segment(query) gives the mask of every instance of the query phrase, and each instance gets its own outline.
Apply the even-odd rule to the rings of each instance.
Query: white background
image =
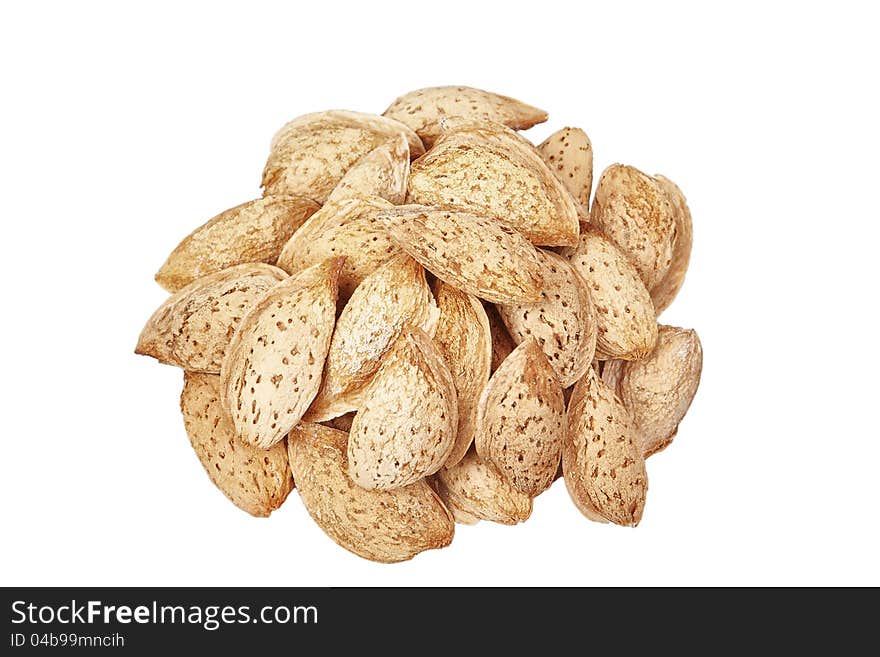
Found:
[[[877,287],[878,181],[877,22],[865,3],[738,3],[734,6],[551,2],[355,2],[243,3],[235,10],[218,5],[98,3],[6,3],[0,11],[0,170],[2,266],[2,415],[0,583],[7,585],[303,585],[880,584],[878,565]],[[452,546],[392,567],[363,561],[337,547],[311,522],[295,492],[270,520],[251,519],[212,487],[188,444],[177,409],[182,373],[131,353],[141,326],[165,295],[151,277],[180,237],[224,208],[256,197],[270,137],[287,119],[329,107],[380,112],[403,91],[436,84],[469,84],[511,95],[550,111],[551,120],[526,134],[537,141],[563,125],[583,126],[593,140],[597,172],[615,160],[669,176],[683,187],[695,219],[695,248],[687,284],[663,321],[699,330],[706,362],[700,392],[671,449],[649,460],[650,490],[644,520],[636,530],[592,524],[579,516],[560,482],[537,500],[531,520],[514,528],[487,523],[459,528]]]

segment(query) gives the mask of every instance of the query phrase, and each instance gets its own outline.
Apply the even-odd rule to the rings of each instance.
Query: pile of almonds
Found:
[[[611,165],[600,177],[591,205],[592,147],[582,129],[564,128],[536,147],[516,132],[547,120],[546,112],[507,97],[462,86],[416,90],[399,98],[382,115],[330,110],[295,118],[275,135],[263,174],[264,196],[223,212],[182,239],[155,277],[172,294],[147,321],[135,351],[185,370],[181,407],[189,439],[213,483],[237,506],[255,516],[269,516],[295,487],[315,522],[341,546],[371,561],[396,562],[451,543],[455,523],[519,523],[530,517],[533,500],[561,476],[576,507],[590,520],[634,527],[642,517],[648,483],[644,459],[669,445],[696,392],[703,364],[697,333],[656,323],[683,283],[692,247],[691,217],[682,192],[671,180],[622,165]]]

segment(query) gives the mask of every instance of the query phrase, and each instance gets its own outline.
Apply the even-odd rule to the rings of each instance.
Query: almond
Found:
[[[365,392],[350,430],[348,448],[349,475],[362,488],[387,490],[404,486],[437,472],[444,464],[455,445],[455,434],[458,423],[456,393],[452,377],[440,353],[426,334],[418,328],[406,328],[389,353],[382,359],[382,363]]]
[[[426,146],[431,146],[439,134],[436,128],[436,122],[443,117],[457,116],[475,119],[495,121],[517,130],[526,129],[547,120],[548,116],[546,112],[511,98],[483,90],[461,86],[446,86],[421,89],[406,94],[395,100],[383,114],[388,117],[393,118],[409,126],[421,137]]]
[[[424,480],[390,491],[364,490],[349,478],[346,451],[347,434],[321,425],[302,423],[292,430],[288,439],[291,467],[301,499],[312,518],[329,537],[342,547],[364,558],[385,563],[405,561],[426,550],[445,547],[451,543],[454,533],[453,518],[438,496]]]
[[[354,417],[357,413],[351,412],[321,423],[319,423],[331,428],[348,433],[350,432]]]
[[[379,367],[381,360],[407,325],[417,326],[430,334],[434,332],[439,313],[421,266],[406,254],[399,254],[375,270],[357,287],[338,319],[328,353],[322,387],[307,415],[307,421],[325,421],[357,409],[360,402],[359,396]]]
[[[491,372],[494,372],[512,351],[516,348],[516,344],[511,337],[498,312],[497,308],[494,304],[484,303],[484,308],[486,312],[489,323],[492,341],[492,349]]]
[[[569,387],[581,378],[593,360],[596,344],[596,318],[589,290],[585,282],[568,261],[555,253],[539,250],[544,283],[540,301],[531,304],[499,305],[497,311],[516,343],[522,343],[529,335],[536,340],[547,357],[563,387]]]
[[[596,355],[602,360],[613,358],[632,360],[643,358],[653,349],[657,334],[657,327],[653,305],[648,292],[634,267],[613,244],[593,230],[581,232],[579,246],[568,254],[569,261],[586,282],[596,311],[597,335]]]
[[[577,507],[589,518],[597,515],[611,522],[625,526],[636,526],[642,517],[648,484],[644,461],[631,417],[620,401],[601,380],[593,368],[589,368],[583,379],[576,384],[569,404],[567,434],[562,457],[563,470],[567,488]]]
[[[337,200],[330,200],[297,231],[284,246],[278,259],[278,266],[292,275],[331,257],[344,256],[346,260],[339,278],[340,299],[347,301],[359,283],[380,265],[401,252],[396,244],[388,235],[383,223],[377,219],[377,212],[393,207],[390,203],[378,197],[356,196]]]
[[[699,385],[702,367],[702,349],[700,341],[695,331],[668,326],[660,326],[657,345],[648,357],[641,361],[623,364],[617,387],[617,393],[633,417],[640,441],[643,454],[648,456],[664,449],[671,442],[695,395]]]
[[[320,206],[308,198],[295,196],[279,196],[254,200],[235,207],[216,216],[198,228],[180,242],[156,274],[155,279],[162,287],[170,292],[176,292],[197,279],[237,264],[260,262],[274,265],[283,246],[291,236]]]
[[[267,517],[284,502],[293,487],[286,445],[283,441],[266,450],[248,445],[236,437],[234,427],[224,413],[220,399],[221,381],[217,374],[185,372],[183,390],[179,401],[187,434],[197,455],[214,485],[239,508],[254,516]]]
[[[405,200],[410,164],[409,145],[405,136],[401,133],[384,144],[374,149],[365,155],[352,166],[338,183],[328,198],[327,202],[357,195],[371,195],[378,196],[394,204],[402,204]]]
[[[684,195],[675,183],[660,175],[654,177],[670,201],[675,225],[675,237],[672,255],[671,263],[665,275],[651,290],[651,294],[657,316],[661,314],[672,302],[683,284],[689,263],[692,245],[693,231],[691,214]]]
[[[593,173],[593,155],[591,141],[581,128],[566,127],[554,133],[538,146],[538,150],[551,170],[583,208],[589,208]]]
[[[348,170],[364,156],[387,141],[402,134],[407,139],[410,155],[418,158],[425,150],[418,136],[404,124],[389,118],[363,113],[340,110],[332,110],[302,116],[286,124],[273,138],[269,157],[264,169],[262,183],[265,196],[280,194],[298,194],[311,197],[322,204]]]
[[[448,467],[460,461],[472,443],[478,403],[482,391],[489,379],[492,354],[492,345],[489,321],[482,304],[477,298],[438,280],[433,289],[440,314],[434,340],[450,371],[456,389],[458,404],[458,422],[455,445],[445,462]]]
[[[454,205],[480,215],[496,218],[519,232],[535,245],[563,246],[576,244],[579,227],[576,207],[571,196],[530,145],[526,146],[518,136],[490,128],[484,129],[465,129],[444,135],[425,156],[413,163],[408,183],[408,202],[429,205]]]
[[[517,303],[539,300],[542,284],[541,269],[536,250],[518,233],[490,218],[479,216],[457,208],[404,205],[381,212],[379,216],[385,221],[389,234],[402,248],[439,279],[472,295],[497,303]]]
[[[532,499],[509,483],[495,468],[482,461],[474,450],[470,450],[459,463],[451,467],[440,470],[435,479],[440,496],[456,518],[463,517],[465,522],[481,519],[508,525],[513,525],[528,519],[532,511]]]
[[[646,287],[650,289],[660,282],[670,267],[675,237],[675,222],[670,202],[662,187],[657,181],[633,167],[615,164],[605,170],[599,180],[590,216],[590,222],[624,253],[634,264]]]
[[[280,269],[259,262],[234,266],[196,280],[170,297],[155,311],[142,330],[135,353],[151,356],[163,363],[180,367],[191,371],[219,373],[226,347],[248,307],[271,287],[288,275]]]
[[[475,435],[475,447],[480,458],[496,467],[504,478],[518,490],[534,498],[552,484],[560,461],[565,429],[565,406],[562,389],[549,362],[534,338],[529,337],[510,354],[492,376],[480,397]]]
[[[228,347],[221,369],[223,384],[224,404],[231,414],[235,430],[245,443],[266,448],[278,443],[301,418],[317,393],[321,380],[321,374],[334,326],[339,273],[343,258],[334,258],[306,270],[277,284],[253,304],[242,320]]]

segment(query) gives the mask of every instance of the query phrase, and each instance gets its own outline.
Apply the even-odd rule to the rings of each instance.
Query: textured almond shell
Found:
[[[520,491],[532,497],[537,496],[552,484],[560,461],[565,429],[565,405],[562,389],[544,354],[533,338],[528,338],[510,354],[492,376],[479,401],[474,444],[480,458],[496,467],[504,478]]]
[[[406,254],[399,254],[375,270],[359,285],[343,310],[337,322],[328,353],[322,386],[306,417],[307,421],[325,421],[357,409],[360,402],[359,395],[378,369],[383,355],[388,351],[407,325],[419,327],[430,334],[434,332],[439,313],[421,266]]]
[[[479,397],[489,378],[492,355],[492,343],[488,317],[482,304],[477,298],[438,280],[434,286],[434,294],[440,313],[434,341],[449,368],[456,389],[458,404],[458,424],[455,444],[446,461],[446,468],[460,461],[472,443]]]
[[[461,130],[444,135],[425,156],[413,163],[408,183],[407,202],[428,205],[454,205],[478,214],[495,218],[516,230],[536,245],[563,246],[576,244],[579,227],[576,207],[571,196],[529,144],[527,148],[516,138],[493,131]]]
[[[317,393],[321,380],[321,374],[334,326],[339,273],[342,263],[342,258],[334,258],[306,270],[277,284],[253,305],[242,320],[229,345],[222,367],[224,405],[229,411],[236,431],[245,443],[265,448],[278,443],[301,418]]]
[[[633,417],[643,453],[647,456],[662,450],[671,442],[695,395],[699,385],[702,368],[702,349],[700,341],[695,331],[669,326],[660,326],[657,345],[648,357],[641,361],[624,364],[617,385],[617,393]]]
[[[631,260],[647,288],[651,289],[662,279],[670,267],[675,239],[675,224],[672,208],[664,190],[653,178],[630,166],[615,164],[605,170],[599,180],[590,215],[591,224],[597,228]]]
[[[366,559],[386,563],[405,561],[426,550],[449,546],[454,534],[454,522],[451,514],[425,480],[390,491],[365,490],[357,486],[347,475],[346,434],[321,425],[302,423],[291,431],[288,441],[291,467],[303,503],[314,520],[331,539],[344,548]]]
[[[388,490],[405,486],[435,473],[443,466],[454,446],[458,421],[456,393],[452,377],[440,353],[426,334],[418,328],[407,328],[383,360],[365,393],[350,430],[347,452],[350,477],[362,488]]]
[[[582,231],[577,248],[568,254],[569,261],[587,284],[596,313],[597,335],[596,355],[601,359],[615,358],[629,360],[637,360],[647,355],[656,343],[657,327],[653,305],[648,292],[634,267],[613,244],[594,231]]]
[[[636,526],[642,517],[648,484],[645,463],[640,450],[632,419],[620,401],[598,376],[594,369],[590,368],[582,380],[576,384],[569,404],[567,434],[562,459],[563,471],[567,488],[578,508],[589,518],[594,513],[613,523],[625,526]]]
[[[348,170],[364,156],[387,141],[403,134],[407,140],[411,157],[419,157],[425,150],[418,136],[404,124],[386,117],[342,110],[331,110],[301,116],[282,127],[272,140],[271,151],[263,172],[262,185],[265,196],[280,194],[301,194],[323,203]]]
[[[478,216],[456,208],[404,205],[382,212],[379,216],[385,220],[389,234],[402,248],[439,279],[470,294],[496,303],[514,303],[539,300],[542,285],[541,268],[535,248],[518,233],[490,218]]]
[[[538,146],[539,151],[550,169],[583,208],[589,208],[593,173],[593,154],[591,142],[586,133],[580,128],[566,127],[554,133]]]
[[[293,486],[288,459],[287,446],[283,441],[268,449],[257,448],[246,444],[236,437],[232,424],[223,412],[220,399],[221,385],[220,377],[215,374],[185,372],[184,385],[180,400],[180,406],[186,430],[193,448],[214,485],[239,508],[254,516],[266,517],[283,503]]]
[[[198,372],[219,373],[223,357],[230,339],[248,308],[271,287],[288,276],[280,269],[260,262],[234,266],[196,280],[170,297],[155,311],[142,330],[135,350],[137,354],[152,356],[163,363]]]
[[[516,348],[516,344],[510,335],[500,316],[496,305],[489,303],[484,303],[484,308],[486,312],[489,323],[492,342],[492,352],[491,367],[490,371],[494,372],[512,351]]]
[[[675,223],[675,238],[670,266],[665,275],[651,291],[651,295],[657,316],[669,307],[683,285],[690,259],[693,237],[693,231],[691,214],[684,195],[675,183],[661,175],[656,175],[655,179],[669,199]]]
[[[544,283],[540,301],[531,304],[499,305],[498,312],[514,341],[519,344],[530,336],[537,340],[563,387],[569,387],[581,378],[593,359],[595,352],[597,330],[595,312],[587,284],[568,261],[554,253],[539,250]]]
[[[465,521],[472,519],[480,519],[510,525],[526,521],[532,513],[532,498],[513,487],[494,467],[482,462],[474,450],[470,450],[459,463],[449,468],[442,469],[435,478],[440,496],[456,517],[463,515]]]
[[[412,128],[429,148],[439,135],[436,124],[439,119],[449,116],[458,116],[474,119],[495,121],[517,130],[526,129],[547,120],[548,116],[546,112],[509,97],[478,89],[462,86],[444,86],[420,89],[410,92],[396,99],[385,111],[383,115],[396,119]]]
[[[342,256],[346,258],[339,280],[339,295],[342,300],[349,299],[357,285],[380,265],[401,252],[396,244],[388,235],[383,223],[377,219],[377,212],[393,207],[390,203],[378,197],[356,196],[337,200],[330,200],[297,231],[284,246],[278,259],[278,266],[292,275],[328,258]]]
[[[400,134],[374,149],[365,155],[350,168],[332,191],[327,200],[328,202],[357,195],[372,195],[380,197],[394,204],[402,204],[405,200],[410,164],[409,146],[405,135]]]
[[[176,292],[197,279],[229,267],[244,263],[265,263],[274,265],[283,246],[291,236],[320,206],[308,198],[297,196],[277,196],[254,200],[232,208],[216,216],[184,238],[172,252],[155,276],[155,280],[169,292]]]

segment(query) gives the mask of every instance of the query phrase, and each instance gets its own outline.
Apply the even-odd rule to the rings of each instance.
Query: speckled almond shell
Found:
[[[221,369],[223,384],[223,403],[230,413],[236,432],[246,444],[266,448],[278,443],[301,418],[317,393],[321,380],[321,374],[334,326],[339,272],[343,263],[343,258],[333,258],[280,282],[254,303],[241,322],[228,347]]]
[[[547,120],[548,116],[546,112],[511,98],[483,90],[461,86],[445,86],[421,89],[407,93],[394,101],[383,115],[396,119],[412,128],[421,138],[426,146],[430,147],[439,135],[436,125],[437,121],[445,117],[454,116],[483,120],[495,121],[517,130],[526,129]]]
[[[576,385],[569,403],[566,439],[562,459],[563,471],[567,488],[577,507],[590,519],[595,513],[611,522],[625,526],[636,526],[642,517],[648,484],[644,461],[631,417],[620,401],[598,376],[594,369],[590,368],[582,380]]]
[[[586,133],[580,128],[566,127],[554,133],[538,146],[539,151],[550,169],[583,208],[589,209],[593,174],[593,154],[591,142]]]
[[[520,137],[512,136],[490,127],[484,130],[475,129],[459,130],[444,135],[425,156],[413,163],[408,184],[407,202],[428,205],[454,205],[478,214],[495,218],[516,230],[536,245],[563,246],[576,244],[579,227],[576,206],[571,196],[561,183],[550,171],[531,145],[523,145]]]
[[[416,326],[433,335],[439,313],[421,266],[406,254],[399,254],[375,270],[357,287],[338,319],[328,353],[322,386],[306,417],[309,422],[325,421],[357,409],[360,403],[359,395],[378,369],[383,355],[388,351],[407,325]]]
[[[142,330],[135,350],[137,354],[151,356],[163,363],[198,372],[219,373],[226,347],[245,313],[252,303],[274,285],[288,276],[282,269],[260,263],[237,265],[196,280],[170,297],[155,311]]]
[[[280,194],[298,194],[311,197],[322,204],[349,169],[365,155],[389,140],[403,134],[407,140],[411,157],[419,157],[425,150],[418,136],[404,124],[386,117],[342,110],[331,110],[302,116],[283,126],[272,140],[271,151],[263,172],[262,186],[265,196]]]
[[[605,170],[599,180],[591,209],[590,222],[598,229],[630,259],[648,290],[660,282],[670,267],[675,239],[675,223],[672,207],[666,193],[657,181],[633,167],[615,164]]]
[[[593,359],[595,351],[597,330],[595,313],[587,284],[568,261],[555,253],[539,250],[544,284],[539,302],[530,304],[498,305],[498,313],[517,344],[531,336],[538,342],[563,387],[569,387],[581,378]]]
[[[493,467],[482,461],[472,448],[456,466],[442,469],[435,478],[438,492],[443,500],[457,518],[461,516],[465,522],[474,519],[480,519],[508,525],[512,525],[528,520],[532,511],[532,498],[514,487]]]
[[[458,401],[458,424],[455,445],[446,461],[446,468],[460,461],[472,443],[478,403],[482,391],[489,379],[492,354],[492,342],[488,318],[482,304],[477,298],[438,280],[433,287],[434,294],[440,313],[434,342],[448,366],[454,382]]]
[[[479,216],[458,208],[404,205],[380,213],[392,238],[408,253],[439,279],[472,295],[497,303],[517,303],[539,300],[542,284],[541,269],[536,250],[526,239],[511,229],[490,218]]]
[[[429,336],[417,328],[407,328],[386,356],[365,392],[350,430],[347,452],[350,477],[362,488],[388,490],[405,486],[435,473],[443,466],[455,445],[456,429],[458,425],[456,393],[452,377],[442,357]]]
[[[516,348],[516,344],[510,335],[499,314],[496,305],[484,301],[484,308],[486,312],[489,323],[492,342],[492,356],[490,369],[490,373],[495,371],[511,352]]]
[[[254,516],[267,517],[284,502],[293,486],[288,460],[287,445],[283,441],[266,450],[248,445],[237,438],[232,424],[223,412],[220,400],[221,382],[217,374],[185,372],[184,385],[180,400],[180,405],[187,434],[197,455],[214,485],[239,508]]]
[[[702,347],[696,331],[661,325],[656,347],[646,359],[636,362],[624,363],[617,385],[617,393],[634,419],[643,454],[648,456],[662,450],[671,443],[679,424],[689,408],[699,385],[702,368]]]
[[[300,496],[308,512],[323,531],[340,546],[366,559],[386,563],[405,561],[426,550],[445,547],[451,543],[454,533],[454,522],[451,514],[425,480],[390,491],[364,490],[349,478],[346,451],[346,433],[316,424],[302,423],[292,430],[288,439],[291,466]]]
[[[552,484],[560,461],[565,429],[565,405],[562,389],[548,361],[535,340],[530,337],[517,347],[505,360],[492,376],[479,401],[474,444],[480,458],[496,467],[504,478],[520,491],[532,497],[537,496]]]
[[[365,155],[350,168],[332,191],[327,200],[328,202],[357,195],[370,195],[380,197],[394,204],[402,204],[405,200],[410,164],[410,155],[408,142],[404,134],[400,134],[374,149]]]
[[[349,299],[360,282],[380,265],[401,252],[398,246],[388,235],[383,222],[377,219],[377,212],[393,207],[391,203],[378,197],[355,196],[334,201],[330,200],[297,231],[284,246],[278,259],[278,267],[293,275],[330,257],[346,256],[339,282],[339,297],[344,301]]]
[[[671,263],[665,275],[650,292],[658,317],[670,305],[677,295],[684,282],[689,263],[693,238],[693,230],[691,214],[684,195],[675,183],[661,175],[656,175],[655,179],[669,199],[673,214],[675,226],[675,238]]]
[[[156,274],[155,279],[162,287],[170,292],[176,292],[199,278],[238,264],[260,262],[274,265],[283,246],[291,236],[320,206],[308,198],[297,196],[277,196],[254,200],[235,207],[216,216],[198,228],[180,242]]]
[[[585,230],[581,234],[578,246],[565,255],[587,284],[596,313],[597,333],[596,356],[603,360],[614,358],[629,360],[637,360],[646,356],[656,344],[657,327],[653,305],[648,292],[634,267],[613,244],[593,230]]]

